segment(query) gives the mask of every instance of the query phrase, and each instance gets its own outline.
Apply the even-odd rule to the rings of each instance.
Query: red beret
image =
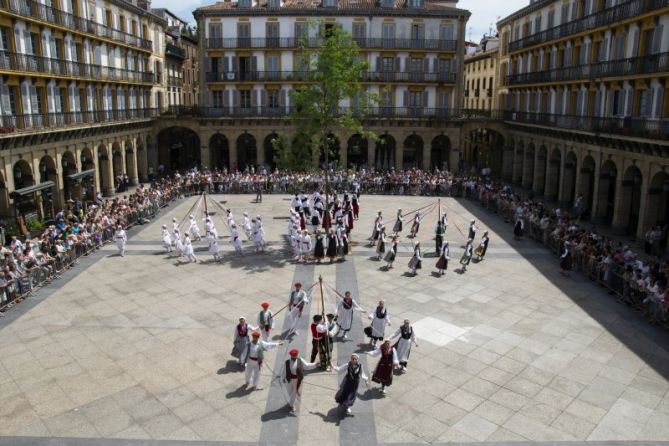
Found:
[[[296,287],[300,287],[303,285],[299,282],[296,282],[295,285]]]
[[[258,332],[253,332],[252,335],[253,338],[258,338],[262,335]]]
[[[296,349],[293,349],[289,351],[290,356],[297,356],[299,353],[300,352]]]
[[[262,302],[261,305],[261,307],[266,308],[268,308],[270,306],[269,303],[265,302]]]

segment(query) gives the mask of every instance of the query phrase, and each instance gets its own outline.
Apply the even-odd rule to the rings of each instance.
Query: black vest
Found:
[[[286,381],[289,382],[291,381],[292,375],[290,364],[291,359],[289,359],[285,361],[285,371]],[[297,362],[296,374],[298,380],[302,380],[303,378],[302,362],[298,357]]]

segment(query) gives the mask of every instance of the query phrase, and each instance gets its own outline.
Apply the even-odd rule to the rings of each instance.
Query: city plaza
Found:
[[[450,223],[445,238],[451,242],[451,266],[444,276],[436,275],[433,239],[436,214],[426,216],[416,241],[422,241],[425,259],[417,277],[409,277],[407,265],[412,249],[405,225],[394,269],[385,272],[366,243],[376,211],[382,210],[389,226],[398,207],[409,210],[435,202],[435,197],[361,196],[361,216],[352,232],[353,249],[346,262],[295,264],[285,238],[290,195],[266,195],[261,205],[253,203],[251,195],[213,195],[239,219],[244,211],[263,217],[268,245],[266,252],[256,254],[248,242],[244,243],[245,257],[234,256],[222,215],[213,216],[221,239],[223,261],[214,263],[203,242],[194,243],[199,262],[190,264],[166,254],[160,239],[161,225],[184,217],[198,198],[182,199],[164,210],[149,224],[131,229],[125,258],[109,244],[0,318],[0,444],[114,444],[195,444],[200,440],[232,444],[346,444],[471,442],[576,441],[646,441],[657,444],[669,439],[668,332],[647,323],[579,273],[561,277],[555,256],[533,240],[514,241],[510,224],[470,200],[441,198]],[[319,279],[342,293],[347,290],[368,313],[380,298],[385,300],[391,320],[390,335],[407,317],[415,329],[418,346],[412,349],[407,373],[397,375],[385,395],[362,384],[352,414],[344,417],[334,401],[338,374],[317,370],[306,374],[298,412],[289,414],[283,385],[276,376],[292,347],[309,357],[308,316],[320,312],[320,296],[317,292],[301,321],[300,334],[267,354],[257,391],[244,391],[244,373],[230,354],[237,317],[246,316],[252,324],[264,300],[275,312],[285,305],[296,280],[308,287]],[[472,264],[463,275],[457,263],[470,219],[490,232],[491,243],[484,261]],[[333,363],[342,364],[356,351],[369,372],[377,360],[364,354],[371,349],[361,329],[369,323],[365,314],[356,317],[348,340],[335,342]],[[286,312],[277,314],[275,340],[281,337]],[[335,305],[327,293],[323,295],[326,308]],[[155,443],[140,442],[147,439],[166,440]]]

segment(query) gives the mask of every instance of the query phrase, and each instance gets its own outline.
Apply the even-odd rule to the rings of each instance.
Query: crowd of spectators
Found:
[[[105,200],[100,196],[90,202],[76,201],[69,201],[67,209],[61,210],[38,237],[23,242],[14,235],[7,245],[0,248],[0,260],[2,264],[0,274],[0,311],[4,310],[32,293],[34,288],[59,277],[62,271],[76,265],[78,257],[85,256],[98,249],[107,241],[111,240],[117,224],[127,227],[148,222],[161,206],[177,196],[180,184],[178,180],[165,178],[149,186],[139,185],[133,193]]]

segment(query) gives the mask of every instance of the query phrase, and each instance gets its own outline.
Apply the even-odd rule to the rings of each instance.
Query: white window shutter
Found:
[[[660,85],[655,91],[655,112],[652,117],[659,118],[662,116],[663,103],[664,99],[664,88]]]

